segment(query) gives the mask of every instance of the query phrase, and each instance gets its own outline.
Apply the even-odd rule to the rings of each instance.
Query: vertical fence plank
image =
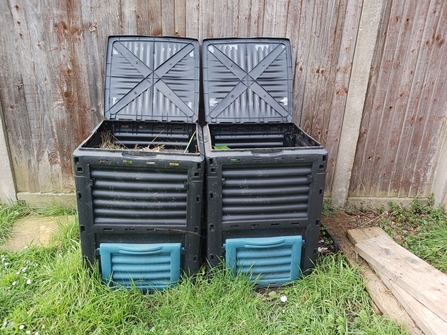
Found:
[[[410,71],[406,72],[406,68],[414,68],[417,61],[417,54],[411,52],[411,48],[417,48],[417,46],[411,44],[412,35],[411,22],[418,17],[426,18],[427,7],[424,2],[420,2],[418,6],[402,8],[402,14],[394,18],[397,22],[399,28],[398,39],[393,51],[393,70],[391,73],[384,102],[380,133],[377,137],[376,152],[380,152],[381,159],[377,162],[380,173],[373,176],[373,184],[375,189],[375,193],[379,196],[397,196],[397,190],[390,194],[388,185],[390,185],[397,165],[401,165],[396,160],[396,155],[399,144],[398,134],[402,128],[406,112],[406,106],[400,101],[408,99],[404,95],[409,93],[409,87],[406,85],[411,85],[411,79],[413,76]],[[417,12],[417,7],[421,9],[420,13]],[[386,147],[386,152],[382,149]]]
[[[263,26],[262,35],[268,37],[274,37],[275,20],[276,0],[272,0],[270,1],[266,1],[264,4],[264,9]]]
[[[415,130],[418,134],[418,141],[422,138],[420,133],[414,128],[415,124],[412,120],[415,116],[415,107],[420,97],[421,87],[418,76],[421,60],[426,57],[421,49],[425,22],[430,19],[429,16],[430,11],[429,2],[420,2],[412,11],[408,11],[402,18],[402,26],[410,32],[406,34],[408,40],[400,42],[407,47],[400,53],[401,57],[396,60],[399,62],[399,71],[394,71],[401,74],[400,81],[394,90],[389,106],[394,105],[394,119],[388,130],[389,132],[388,139],[389,147],[382,161],[382,165],[384,165],[384,161],[389,160],[396,163],[391,165],[392,169],[385,167],[383,168],[390,174],[382,177],[380,187],[383,191],[388,189],[388,196],[407,196],[412,184],[410,179],[406,180],[402,179],[403,175],[408,174],[413,166],[408,160],[410,152],[417,149],[410,146],[411,140],[411,135]],[[430,71],[425,65],[423,71]]]
[[[330,192],[333,181],[336,159],[339,149],[339,142],[341,130],[351,74],[352,61],[354,53],[358,27],[362,6],[356,0],[352,0],[347,2],[345,10],[340,10],[338,22],[344,22],[340,30],[340,35],[335,36],[336,40],[340,39],[340,45],[337,53],[334,49],[334,55],[338,58],[333,68],[335,71],[334,88],[332,97],[328,96],[331,101],[327,124],[324,128],[323,138],[326,137],[323,141],[328,152],[328,162],[326,178],[326,189]]]
[[[214,1],[212,0],[206,0],[201,2],[200,13],[201,20],[200,22],[201,36],[203,39],[210,38],[213,36],[214,23],[213,18],[214,20]]]
[[[447,170],[445,167],[445,162],[447,162],[447,115],[444,115],[440,124],[441,125],[440,132],[440,136],[437,150],[434,155],[435,171],[434,169],[432,187],[430,191],[434,193],[435,201],[436,205],[443,204],[447,205]],[[447,101],[444,104],[444,110],[447,110]]]
[[[313,41],[310,52],[313,56],[308,60],[310,68],[309,75],[307,80],[309,88],[306,100],[307,104],[304,107],[305,118],[303,124],[304,129],[316,139],[324,143],[323,132],[324,117],[329,109],[330,100],[325,99],[326,92],[333,93],[333,85],[325,85],[333,82],[331,71],[332,67],[330,49],[333,48],[332,42],[334,41],[332,34],[336,32],[335,23],[337,16],[338,8],[333,6],[334,2],[321,2],[316,7],[317,13],[313,28],[314,32]]]
[[[22,52],[21,68],[23,81],[23,91],[25,95],[27,118],[30,124],[29,132],[23,138],[31,152],[27,152],[27,156],[31,158],[30,171],[34,178],[28,182],[31,192],[47,192],[61,188],[61,172],[57,165],[61,163],[58,153],[58,139],[55,134],[57,130],[53,118],[53,111],[63,112],[64,102],[61,94],[70,94],[69,90],[62,92],[64,84],[58,79],[61,74],[59,67],[65,65],[60,63],[63,58],[67,58],[65,35],[68,27],[64,20],[53,21],[54,16],[43,21],[39,18],[39,14],[46,5],[41,3],[31,5],[20,2],[13,12],[14,19],[23,29],[19,41],[19,47]],[[58,32],[59,43],[55,49],[52,40],[56,38]],[[63,116],[55,114],[56,117],[63,118]],[[26,158],[22,156],[16,159]]]
[[[105,28],[100,15],[102,9],[101,4],[94,0],[81,3],[81,11],[83,31],[85,58],[85,70],[87,74],[87,87],[89,91],[89,99],[92,121],[94,125],[98,123],[103,114],[103,84],[104,70],[105,40],[104,31],[108,29]]]
[[[162,23],[162,2],[164,5],[164,1],[160,0],[154,0],[148,2],[148,13],[149,31],[149,35],[156,36],[162,36],[163,32]]]
[[[17,199],[16,194],[16,190],[13,177],[12,164],[10,160],[9,150],[8,146],[8,142],[6,138],[6,132],[4,131],[3,116],[3,109],[0,103],[0,156],[3,158],[0,162],[0,170],[2,173],[0,176],[0,201],[4,203],[8,203]]]
[[[34,156],[32,146],[29,140],[29,135],[31,127],[28,117],[27,104],[25,97],[24,88],[26,82],[29,86],[30,79],[21,64],[24,62],[24,55],[22,54],[23,44],[29,49],[29,38],[26,30],[26,26],[22,24],[24,17],[21,7],[21,2],[6,2],[2,1],[0,4],[1,15],[0,26],[0,32],[3,36],[0,40],[1,50],[6,51],[0,53],[1,68],[0,77],[2,83],[10,83],[7,85],[2,85],[0,90],[3,109],[4,120],[9,139],[9,146],[11,153],[11,158],[14,165],[14,172],[17,182],[16,186],[18,190],[30,190],[32,186],[29,180],[28,174],[33,173],[33,160]],[[16,52],[8,52],[8,50],[16,50]],[[22,120],[18,123],[16,120]]]
[[[213,17],[212,18],[212,37],[215,38],[219,38],[226,37],[226,27],[227,29],[226,22],[227,2],[228,1],[223,1],[215,0],[214,3],[214,8],[212,12]]]
[[[256,37],[264,36],[263,35],[264,13],[264,0],[252,0],[251,5],[251,9],[249,19],[250,24],[249,29],[249,36]]]
[[[330,101],[326,100],[326,94],[329,92],[332,97],[333,85],[326,85],[326,83],[333,81],[331,72],[332,66],[331,54],[330,49],[334,48],[332,34],[336,33],[335,25],[339,7],[332,1],[326,3],[321,9],[321,14],[318,16],[320,27],[317,28],[316,38],[314,38],[315,48],[314,54],[319,56],[312,57],[316,62],[313,67],[316,74],[314,78],[316,91],[313,95],[311,108],[312,114],[310,129],[309,133],[319,141],[325,144],[325,139],[323,135],[324,120],[327,112],[330,106]]]
[[[175,0],[164,0],[161,7],[161,14],[162,14],[160,18],[162,22],[162,35],[165,36],[175,36],[176,34],[175,23]]]
[[[381,128],[382,118],[382,111],[387,92],[387,83],[389,82],[392,71],[393,58],[393,52],[394,48],[397,43],[399,27],[396,23],[395,17],[401,17],[403,9],[402,2],[395,3],[395,6],[391,6],[391,1],[389,7],[389,12],[387,17],[382,17],[382,34],[379,34],[379,39],[375,53],[376,57],[373,61],[373,66],[371,75],[373,80],[369,87],[365,104],[364,112],[354,165],[350,189],[351,195],[364,196],[369,189],[372,194],[376,195],[376,191],[375,187],[377,180],[372,181],[375,168],[374,162],[381,160],[380,152],[376,152],[378,139],[377,134]],[[389,35],[388,39],[384,38]],[[382,61],[379,60],[383,57]]]
[[[277,0],[276,3],[274,25],[274,31],[273,36],[278,37],[282,37],[286,36],[287,29],[288,23],[289,7],[291,2],[294,2],[291,0]]]
[[[186,34],[186,22],[187,18],[186,13],[186,0],[175,0],[175,35],[177,35],[183,37],[187,37]]]
[[[140,35],[151,35],[151,29],[149,19],[149,3],[146,1],[137,1],[136,6],[136,15],[137,33]]]
[[[121,3],[120,12],[121,23],[122,29],[122,34],[134,35],[138,33],[137,22],[138,22],[137,17],[137,0],[128,0]]]
[[[33,48],[24,6],[21,1],[10,1],[9,6],[11,15],[9,24],[14,28],[13,35],[13,39],[9,41],[15,48],[19,52],[14,59],[11,53],[9,61],[10,69],[16,77],[17,92],[19,96],[15,96],[13,100],[9,102],[9,110],[5,110],[5,115],[7,127],[11,135],[10,142],[15,144],[10,146],[13,159],[18,191],[23,190],[28,190],[32,192],[40,191],[37,177],[38,171],[38,157],[43,153],[35,146],[39,147],[40,141],[37,136],[33,136],[32,131],[43,132],[42,127],[42,122],[36,121],[36,112],[39,108],[39,105],[36,80],[33,68],[31,51]],[[33,179],[29,178],[28,174],[35,175]],[[7,90],[7,88],[2,88],[2,91]],[[22,122],[16,122],[16,120],[22,120]]]
[[[65,108],[64,114],[64,118],[60,119],[56,129],[60,152],[63,190],[73,189],[73,180],[72,173],[73,169],[71,155],[75,149],[89,134],[98,121],[98,117],[95,109],[92,109],[90,102],[90,92],[88,82],[87,59],[87,53],[85,41],[85,34],[82,16],[82,9],[79,3],[74,1],[67,1],[68,36],[67,37],[67,53],[69,58],[64,60],[63,64],[67,66],[65,70],[64,66],[60,68],[62,72],[66,87],[66,90],[63,95]]]
[[[312,23],[313,20],[314,10],[313,2],[309,0],[305,0],[301,2],[301,7],[298,31],[296,42],[297,46],[296,57],[296,68],[294,86],[294,98],[295,108],[297,111],[297,119],[303,128],[303,122],[304,116],[302,116],[308,112],[304,110],[305,91],[307,87],[306,83],[307,76],[310,69],[308,60],[310,52]]]
[[[251,1],[244,1],[239,3],[237,19],[237,29],[236,31],[237,37],[248,37],[249,35],[249,26],[250,22],[249,21],[251,9]]]
[[[238,35],[237,28],[238,30],[238,20],[237,16],[239,8],[238,3],[240,2],[236,0],[227,0],[227,8],[226,6],[227,12],[225,13],[226,21],[226,25],[225,36],[228,37],[237,37]]]
[[[297,59],[297,55],[298,49],[302,47],[300,43],[299,36],[299,31],[301,8],[301,4],[297,1],[289,1],[288,8],[288,13],[286,29],[285,36],[290,39],[291,43],[292,53],[292,66],[294,69],[294,80],[295,82],[296,72],[300,70],[298,66]],[[296,102],[294,102],[294,120],[300,120],[299,116],[297,112]]]
[[[409,197],[422,196],[428,196],[430,191],[429,185],[430,185],[435,163],[440,157],[434,157],[440,136],[440,132],[443,118],[446,114],[445,105],[446,107],[445,98],[447,94],[445,74],[447,70],[446,62],[447,48],[445,42],[447,38],[447,7],[444,1],[433,1],[429,11],[432,13],[428,20],[437,22],[437,26],[428,26],[425,30],[422,41],[423,41],[424,50],[427,50],[428,56],[426,59],[424,53],[421,54],[419,65],[424,68],[424,84],[421,90],[421,96],[420,103],[416,111],[416,126],[413,132],[410,147],[414,149],[415,156],[407,156],[408,162],[416,162],[412,170],[408,175],[402,174],[403,180],[407,179],[411,172],[413,182],[407,193]],[[415,71],[417,78],[420,69],[418,65]],[[426,114],[429,110],[429,116]]]
[[[0,165],[0,171],[2,171],[0,178],[0,201],[5,202],[12,200],[16,200],[16,188],[14,183],[13,170],[13,161],[11,160],[14,156],[10,155],[10,151],[15,149],[9,144],[13,142],[8,141],[8,134],[5,115],[8,114],[8,119],[14,119],[20,114],[20,109],[24,107],[23,95],[20,94],[21,88],[21,79],[11,71],[11,68],[6,68],[14,65],[11,53],[5,52],[0,52],[0,83],[8,83],[8,85],[0,85],[0,154],[2,158]],[[0,11],[5,14],[0,23],[0,30],[4,35],[0,40],[0,46],[1,50],[7,50],[11,48],[15,48],[14,37],[20,34],[13,23],[9,5],[5,2],[0,2]],[[13,128],[8,130],[13,133],[13,137],[19,129]],[[23,151],[16,150],[15,157]],[[23,120],[25,125],[27,124],[26,120]]]
[[[200,12],[200,8],[201,0],[186,0],[186,34],[188,37],[202,39],[201,35],[199,22]]]

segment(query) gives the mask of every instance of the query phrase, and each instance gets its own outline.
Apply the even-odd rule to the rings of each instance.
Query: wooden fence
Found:
[[[196,38],[273,36],[288,38],[292,41],[294,69],[294,119],[303,129],[325,145],[329,153],[326,187],[326,194],[335,198],[348,199],[426,197],[435,189],[439,201],[447,202],[447,172],[443,172],[447,157],[446,120],[447,94],[445,82],[446,60],[447,5],[442,0],[412,1],[370,0],[244,0],[126,0],[122,1],[76,0],[9,0],[0,2],[0,31],[1,37],[0,72],[0,117],[3,121],[17,193],[74,193],[71,153],[102,119],[104,63],[107,36],[126,34],[184,36]],[[341,133],[350,121],[345,117],[351,97],[356,58],[360,53],[358,39],[362,31],[362,22],[368,22],[367,4],[379,2],[377,32],[370,42],[374,51],[364,96],[360,97],[361,113],[358,125],[351,134]],[[346,194],[339,195],[338,189],[333,189],[334,179],[338,175],[348,186]],[[354,151],[340,147],[340,139],[348,135],[354,138]],[[338,167],[348,152],[352,151],[352,163],[343,169]]]
[[[435,176],[436,165],[443,165],[443,169],[447,169],[447,161],[440,161],[440,138],[446,135],[441,130],[446,121],[447,97],[446,77],[447,69],[447,46],[445,42],[447,35],[447,4],[442,1],[393,1],[388,7],[382,20],[371,75],[361,126],[350,189],[351,196],[388,197],[404,197],[427,196],[431,191]]]

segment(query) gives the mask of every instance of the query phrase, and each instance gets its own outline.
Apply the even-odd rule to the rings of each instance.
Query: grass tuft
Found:
[[[400,334],[405,333],[404,329],[377,314],[370,306],[371,302],[363,281],[356,268],[352,268],[348,266],[342,254],[326,255],[320,262],[313,273],[290,287],[284,289],[282,293],[288,297],[286,304],[281,306],[276,321],[282,329],[281,334],[299,333],[304,334]]]
[[[32,212],[33,215],[48,216],[61,216],[74,215],[78,212],[76,210],[69,208],[63,207],[59,205],[48,205],[50,206],[42,207],[35,207],[31,208]]]
[[[8,205],[0,202],[0,244],[3,244],[10,235],[11,233],[14,222],[21,218],[28,216],[32,213],[32,209],[28,206],[24,204],[16,202],[17,203],[12,203]]]
[[[439,270],[447,272],[447,214],[443,205],[434,206],[434,198],[432,194],[427,202],[423,202],[416,198],[406,207],[400,205],[396,203],[390,203],[391,211],[379,221],[379,225],[399,243],[416,255],[430,263]]]
[[[442,204],[435,206],[435,202],[433,194],[428,199],[423,201],[418,198],[414,198],[409,204],[404,205],[393,202],[390,203],[390,209],[387,210],[383,208],[368,212],[356,212],[352,213],[358,218],[357,225],[362,227],[369,226],[379,226],[399,244],[438,269],[447,273],[447,212]]]
[[[76,211],[75,210],[56,205],[52,205],[45,207],[31,207],[25,203],[19,202],[14,202],[9,204],[1,203],[0,201],[0,245],[5,243],[7,238],[10,236],[14,222],[18,220],[32,215],[45,216],[62,216],[75,215]]]

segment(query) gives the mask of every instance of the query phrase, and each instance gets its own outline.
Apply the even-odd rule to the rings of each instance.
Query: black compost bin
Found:
[[[161,288],[172,285],[179,280],[181,270],[189,274],[197,271],[199,266],[203,184],[205,170],[202,129],[198,124],[199,80],[199,48],[197,40],[184,38],[128,36],[111,36],[108,41],[105,83],[104,108],[105,120],[100,123],[89,137],[75,150],[73,156],[82,252],[84,258],[93,265],[98,260],[104,280],[129,286],[134,284],[142,289]]]
[[[289,39],[254,38],[250,39],[208,39],[203,42],[202,51],[203,83],[206,125],[204,129],[204,143],[207,166],[207,259],[211,266],[217,266],[224,258],[227,265],[235,271],[248,273],[261,286],[275,286],[297,279],[301,272],[312,269],[317,254],[324,183],[328,152],[318,143],[292,122],[293,78]]]

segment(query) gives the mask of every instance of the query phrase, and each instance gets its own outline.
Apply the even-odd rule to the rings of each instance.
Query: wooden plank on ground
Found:
[[[423,331],[425,335],[437,334],[442,335],[447,334],[447,323],[415,299],[403,289],[398,285],[394,283],[388,278],[386,276],[380,275],[385,284],[388,288],[394,295],[399,301],[416,323]]]
[[[425,335],[436,334],[447,334],[447,323],[445,322],[404,290],[400,286],[395,284],[386,276],[379,273],[379,276],[387,287],[394,295],[406,310],[416,323],[423,331]],[[377,227],[348,230],[348,237],[353,244],[359,243],[371,238],[381,235],[385,236],[392,240],[381,228]]]
[[[356,244],[356,251],[378,271],[385,275],[437,315],[442,319],[447,322],[447,311],[444,306],[447,299],[447,276],[393,241],[389,236],[380,235]]]
[[[388,234],[387,234],[379,227],[367,227],[369,228],[351,229],[347,231],[347,235],[352,244],[356,245],[357,244],[362,242],[368,239],[376,237],[380,235],[384,234],[390,238],[391,239]]]
[[[348,228],[353,228],[356,224],[350,224],[350,217],[343,213],[338,213],[327,218],[323,217],[322,221],[323,225],[337,246],[346,256],[348,263],[352,266],[358,266],[359,271],[364,279],[366,289],[370,295],[376,307],[380,312],[401,324],[405,324],[410,335],[420,335],[421,331],[406,311],[382,281],[368,265],[364,260],[356,256],[354,249],[354,245],[348,240],[347,233]]]

